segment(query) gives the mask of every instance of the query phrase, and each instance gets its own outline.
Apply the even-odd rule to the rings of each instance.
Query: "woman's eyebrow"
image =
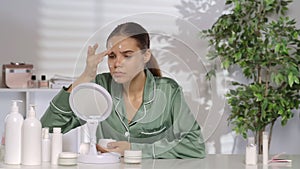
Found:
[[[129,49],[128,50],[120,51],[121,54],[125,54],[132,53],[136,52],[136,51]]]

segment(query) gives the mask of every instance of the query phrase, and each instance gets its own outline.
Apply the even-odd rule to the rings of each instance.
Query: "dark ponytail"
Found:
[[[146,64],[146,68],[150,69],[149,70],[153,75],[154,76],[162,77],[161,71],[157,62],[157,61],[153,55],[151,53],[151,57],[150,59]]]

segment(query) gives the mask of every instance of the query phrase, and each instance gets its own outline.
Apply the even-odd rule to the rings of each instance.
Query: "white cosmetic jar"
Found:
[[[78,157],[77,153],[71,152],[61,152],[59,155],[58,161],[58,165],[66,166],[77,165],[77,157]]]
[[[124,153],[124,161],[125,163],[136,164],[141,163],[142,157],[142,151],[140,150],[125,150]]]
[[[99,145],[104,148],[108,148],[107,145],[108,143],[112,142],[116,142],[116,140],[112,139],[99,139],[98,142]]]

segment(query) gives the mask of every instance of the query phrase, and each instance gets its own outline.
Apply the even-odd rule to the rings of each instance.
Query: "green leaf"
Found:
[[[299,35],[298,36],[298,32],[295,31],[293,34],[293,38],[297,39]]]
[[[263,99],[262,108],[262,110],[266,110],[266,109],[268,106],[268,99]]]
[[[294,77],[292,72],[291,71],[288,75],[288,82],[290,87],[292,87],[294,82]]]
[[[206,77],[207,80],[211,80],[213,76],[214,78],[216,73],[215,70],[216,69],[211,69],[211,70],[207,72]]]
[[[295,76],[294,77],[294,83],[299,84],[299,78]]]
[[[275,53],[279,53],[281,45],[282,44],[277,43],[279,44],[276,44],[275,49]]]
[[[226,61],[225,59],[222,63],[222,67],[225,69],[228,69],[230,64],[230,61],[226,59]]]
[[[263,96],[259,93],[254,93],[254,94],[256,97],[256,101],[258,102],[263,100]]]
[[[227,0],[225,4],[228,5],[232,3],[232,0]]]
[[[240,60],[242,55],[241,52],[239,52],[234,55],[235,61],[236,61]]]

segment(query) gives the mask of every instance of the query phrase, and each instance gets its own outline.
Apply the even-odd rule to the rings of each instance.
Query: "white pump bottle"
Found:
[[[30,109],[25,120],[24,121],[22,129],[23,134],[22,137],[22,165],[41,165],[42,157],[41,153],[42,151],[42,144],[41,146],[42,140],[42,127],[41,123],[36,117],[36,115],[35,110],[33,105],[30,105]]]
[[[50,162],[51,160],[51,140],[49,136],[49,129],[50,128],[46,127],[42,129],[42,162]]]
[[[7,164],[20,164],[21,162],[21,153],[22,147],[21,149],[22,143],[21,145],[22,139],[22,134],[23,116],[19,113],[19,109],[17,103],[19,102],[23,102],[20,100],[12,100],[12,104],[11,111],[6,117],[5,122],[5,151],[5,155],[4,162]]]

